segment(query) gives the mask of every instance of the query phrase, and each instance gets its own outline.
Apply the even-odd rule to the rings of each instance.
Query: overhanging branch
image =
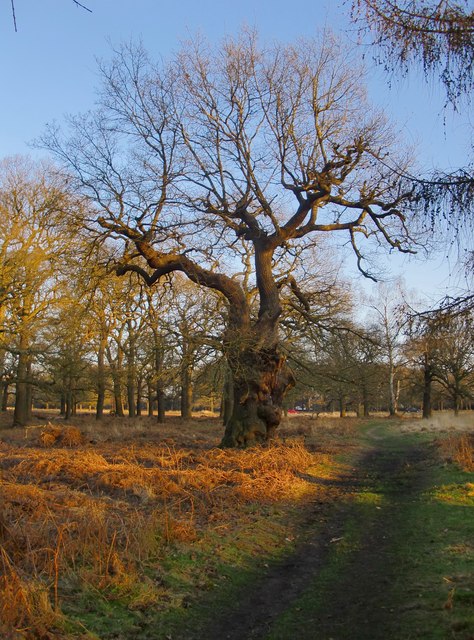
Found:
[[[15,4],[15,0],[11,0],[11,6],[13,23],[15,32],[18,32],[16,17]],[[90,13],[92,13],[92,9],[91,9],[77,0],[72,0],[73,2],[76,6],[81,8]]]

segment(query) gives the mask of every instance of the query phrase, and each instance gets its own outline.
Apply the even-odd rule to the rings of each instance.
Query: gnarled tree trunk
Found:
[[[274,435],[276,429],[280,423],[283,412],[282,403],[285,392],[294,385],[295,381],[293,374],[287,365],[285,357],[279,352],[278,346],[256,350],[250,349],[243,350],[230,364],[233,377],[233,407],[232,412],[226,424],[225,432],[221,445],[225,447],[243,447],[266,441]]]
[[[135,240],[136,248],[146,260],[149,266],[156,269],[151,277],[138,265],[124,265],[117,268],[118,276],[130,271],[138,272],[149,286],[161,276],[174,271],[183,271],[194,283],[219,291],[227,300],[229,309],[227,330],[223,345],[233,380],[233,407],[225,428],[225,433],[220,446],[227,447],[244,447],[270,439],[280,423],[283,411],[282,405],[285,392],[295,384],[294,377],[279,349],[279,320],[282,310],[280,303],[280,290],[272,271],[273,254],[280,241],[276,236],[271,238],[259,233],[253,240],[255,252],[255,271],[260,300],[258,318],[254,320],[246,291],[237,280],[224,274],[204,269],[182,254],[160,254],[140,236]]]

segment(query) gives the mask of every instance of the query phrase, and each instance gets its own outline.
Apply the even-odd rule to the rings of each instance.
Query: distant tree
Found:
[[[407,346],[412,361],[420,367],[423,375],[423,418],[431,418],[432,410],[432,388],[435,383],[444,389],[450,399],[455,412],[458,413],[463,399],[471,399],[474,394],[474,348],[473,335],[474,323],[472,311],[468,310],[461,314],[452,314],[443,310],[437,309],[432,312],[413,315],[410,320],[410,331],[411,339]]]
[[[456,414],[458,413],[463,400],[471,400],[474,396],[474,320],[472,312],[448,318],[438,334],[436,358],[437,368],[437,379],[446,390],[452,402]]]
[[[406,311],[400,286],[394,283],[386,284],[379,284],[374,298],[368,301],[374,315],[374,321],[378,328],[380,350],[380,354],[386,366],[387,373],[388,407],[390,416],[395,416],[398,408],[399,384],[400,380],[396,378],[398,370],[403,364],[404,359],[402,355],[403,337],[404,328],[406,324]]]
[[[14,422],[19,425],[25,424],[30,418],[33,383],[33,366],[36,355],[45,349],[42,332],[51,317],[55,305],[60,301],[64,290],[59,283],[63,275],[63,266],[72,254],[72,239],[78,236],[70,221],[80,218],[82,204],[70,194],[64,181],[48,167],[34,164],[27,159],[18,157],[5,160],[0,164],[0,279],[3,291],[0,319],[3,324],[0,333],[1,346],[12,355],[15,361],[15,399]]]
[[[337,408],[341,417],[345,417],[348,407],[353,408],[360,415],[369,416],[371,407],[379,403],[381,394],[381,383],[383,379],[381,359],[380,336],[376,328],[359,326],[348,317],[344,322],[335,323],[330,331],[323,331],[317,343],[317,351],[305,359],[299,359],[297,370],[300,378],[306,379],[306,384],[325,406]]]
[[[382,373],[383,369],[381,361],[382,351],[382,337],[378,326],[371,326],[352,334],[352,345],[347,352],[350,359],[354,375],[354,386],[358,393],[359,402],[358,413],[365,417],[369,417],[372,406],[379,404],[382,393],[384,377]]]
[[[413,366],[418,368],[422,373],[422,418],[427,419],[432,416],[432,395],[433,385],[435,381],[435,364],[434,360],[435,352],[435,343],[437,331],[437,323],[435,317],[427,316],[423,316],[416,314],[410,317],[407,332],[409,336],[409,340],[406,346],[406,353]]]
[[[145,325],[146,307],[146,300],[142,284],[137,276],[131,273],[117,285],[112,287],[116,298],[110,301],[112,306],[115,310],[116,318],[115,329],[113,335],[113,339],[116,344],[115,349],[116,362],[110,362],[115,379],[117,412],[121,415],[121,400],[117,397],[121,392],[122,384],[125,388],[128,417],[132,418],[136,417],[138,400],[137,395],[139,377],[138,372],[139,344],[141,335]],[[109,349],[109,355],[113,351]]]
[[[455,413],[458,413],[463,399],[472,399],[474,395],[474,319],[472,311],[452,316],[446,313],[436,313],[436,334],[433,341],[433,352],[432,359],[435,379],[446,391],[452,403]]]
[[[175,335],[177,350],[180,359],[179,368],[179,381],[181,388],[181,417],[186,419],[191,417],[193,398],[193,389],[197,372],[208,362],[211,355],[215,357],[215,337],[222,334],[222,317],[219,313],[219,300],[211,291],[199,291],[187,280],[176,278],[171,307],[171,312],[168,316],[168,322],[172,322],[175,327],[169,327]]]
[[[62,393],[62,413],[67,417],[74,413],[76,402],[90,399],[95,390],[96,396],[96,419],[102,419],[109,377],[105,354],[111,330],[112,321],[107,315],[105,302],[107,289],[116,283],[116,279],[107,267],[107,262],[110,256],[103,248],[99,249],[84,242],[80,236],[76,235],[72,244],[74,258],[62,265],[62,300],[45,332],[49,346],[44,365],[49,371],[54,382],[53,387],[60,388]]]
[[[152,65],[141,48],[122,47],[111,64],[102,66],[103,88],[100,108],[91,114],[71,119],[72,135],[64,137],[53,127],[42,141],[67,168],[81,192],[91,197],[100,213],[96,219],[102,235],[124,241],[117,274],[138,273],[150,287],[173,272],[183,272],[193,283],[216,291],[228,305],[227,325],[222,344],[233,377],[234,403],[223,441],[224,446],[241,446],[270,437],[280,422],[283,396],[294,381],[280,346],[280,327],[283,311],[281,293],[289,290],[305,307],[305,293],[289,272],[298,263],[303,264],[318,234],[344,233],[355,252],[360,270],[368,274],[359,240],[381,240],[398,251],[411,251],[405,212],[413,197],[401,176],[408,171],[407,159],[395,150],[401,146],[383,117],[367,105],[360,69],[333,38],[321,43],[307,42],[285,47],[260,48],[254,35],[245,33],[236,39],[227,39],[212,52],[205,42],[189,42],[168,64]],[[252,261],[252,279],[245,279],[239,266],[242,244]],[[389,152],[397,168],[391,169],[385,159]]]
[[[318,251],[305,262],[305,270],[294,274],[294,283],[305,292],[304,297],[294,295],[290,287],[282,292],[282,304],[284,308],[284,315],[282,319],[282,347],[288,355],[288,361],[294,372],[296,381],[295,388],[291,392],[291,397],[296,398],[306,397],[308,401],[303,404],[337,404],[341,413],[345,414],[346,406],[353,401],[353,390],[347,377],[336,363],[339,355],[343,358],[339,342],[341,335],[349,327],[354,309],[350,286],[340,278],[340,267],[335,260],[333,252],[326,252],[322,246],[318,246]],[[318,399],[310,403],[309,398]]]
[[[337,407],[340,417],[345,417],[348,406],[357,407],[359,400],[354,383],[355,379],[352,358],[348,359],[348,354],[353,350],[348,347],[352,337],[347,333],[346,328],[335,333],[331,333],[324,345],[324,357],[315,368],[316,380],[316,385],[329,405]]]
[[[145,320],[147,331],[150,337],[148,350],[149,356],[149,363],[147,380],[148,390],[149,414],[153,416],[153,404],[156,399],[157,411],[157,421],[162,424],[165,420],[166,388],[172,377],[169,364],[170,354],[173,348],[169,325],[166,320],[170,310],[168,302],[168,291],[163,289],[157,291],[148,288],[145,292],[147,302]]]
[[[108,369],[106,361],[106,352],[115,319],[115,317],[108,314],[108,292],[112,278],[112,274],[108,273],[106,268],[91,268],[91,273],[93,274],[92,285],[89,289],[89,302],[88,306],[91,330],[94,337],[97,367],[96,372],[96,388],[97,392],[96,413],[96,419],[101,420],[104,414],[108,377]]]
[[[47,345],[38,358],[42,365],[42,369],[49,374],[49,393],[54,392],[61,401],[61,413],[67,421],[76,414],[78,403],[89,398],[93,390],[93,380],[92,355],[90,345],[89,317],[85,308],[78,300],[73,304],[62,301],[49,320],[43,332],[43,337]]]

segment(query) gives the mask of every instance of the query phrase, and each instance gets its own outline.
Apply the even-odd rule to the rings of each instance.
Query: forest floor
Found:
[[[232,452],[215,449],[221,431],[206,415],[185,425],[175,418],[159,429],[145,420],[124,426],[111,419],[100,430],[84,417],[68,428],[51,418],[24,430],[0,429],[0,637],[4,640],[66,638],[132,640],[349,640],[474,640],[474,415],[458,418],[446,415],[444,420],[313,420],[297,415],[283,426],[280,442],[261,450]]]

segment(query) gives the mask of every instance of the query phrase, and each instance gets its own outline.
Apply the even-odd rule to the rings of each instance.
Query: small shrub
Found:
[[[451,436],[441,441],[440,445],[442,454],[446,458],[451,460],[460,466],[459,467],[465,471],[474,471],[474,434],[461,434],[463,435]]]
[[[68,447],[78,447],[84,443],[84,438],[81,431],[76,427],[72,426],[64,427],[49,424],[44,428],[42,429],[39,436],[40,442],[44,447],[50,447],[57,444]]]

